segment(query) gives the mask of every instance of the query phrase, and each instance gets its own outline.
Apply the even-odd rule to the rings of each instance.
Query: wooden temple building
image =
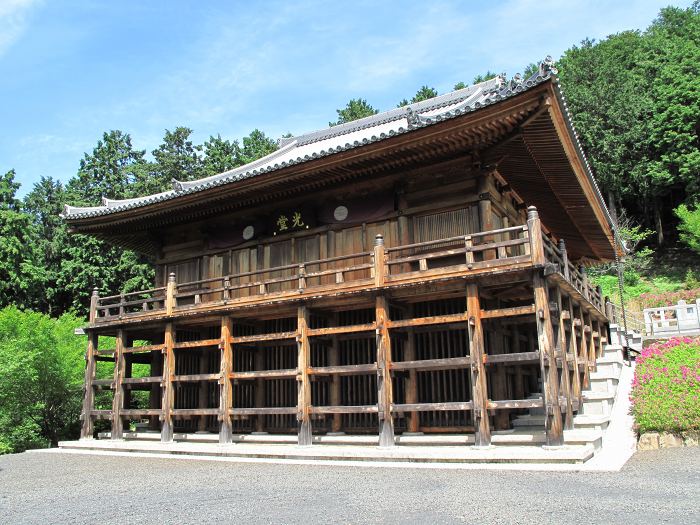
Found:
[[[67,206],[63,216],[73,230],[152,257],[157,275],[152,289],[104,297],[94,291],[90,306],[82,438],[93,438],[96,420],[111,420],[111,438],[119,439],[132,421],[146,422],[167,443],[180,433],[214,432],[223,444],[246,432],[297,433],[299,445],[310,445],[314,433],[376,434],[380,446],[392,446],[400,433],[473,433],[475,445],[490,445],[492,431],[510,429],[513,419],[533,407],[544,409],[548,445],[560,444],[581,404],[581,394],[605,342],[608,323],[600,291],[589,283],[584,266],[614,258],[612,222],[575,134],[553,65],[546,60],[529,80],[498,77],[470,87],[342,125],[279,141],[279,150],[248,165],[200,180],[174,183],[172,191],[126,200],[103,199],[102,206],[83,208]],[[103,380],[94,376],[98,360],[114,363],[113,376]],[[111,408],[97,407],[95,398],[111,395]],[[133,377],[135,363],[148,366],[148,375]]]

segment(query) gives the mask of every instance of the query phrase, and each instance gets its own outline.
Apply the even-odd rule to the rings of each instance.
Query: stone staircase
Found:
[[[574,429],[564,431],[565,445],[581,444],[581,436],[593,444],[596,450],[600,449],[604,441],[606,431],[611,423],[618,392],[621,376],[627,381],[631,381],[631,373],[622,374],[626,365],[624,359],[624,346],[638,352],[642,349],[642,335],[631,330],[626,333],[617,325],[611,325],[611,342],[605,346],[603,354],[596,362],[596,370],[590,372],[590,387],[582,392],[583,403],[581,408],[574,417]],[[532,408],[528,413],[513,420],[513,426],[516,431],[533,431],[537,427],[541,428],[544,424],[544,408]],[[531,398],[539,398],[542,394],[533,394]],[[627,399],[620,399],[619,403],[627,403]]]

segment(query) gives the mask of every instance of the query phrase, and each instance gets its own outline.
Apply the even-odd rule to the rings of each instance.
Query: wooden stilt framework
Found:
[[[489,235],[471,234],[460,238],[456,249],[453,240],[420,243],[399,249],[385,247],[383,235],[377,234],[369,266],[356,265],[336,276],[336,286],[346,286],[352,272],[369,270],[370,282],[331,302],[305,291],[311,274],[305,273],[292,304],[286,307],[284,296],[257,318],[255,309],[237,310],[236,305],[204,310],[201,321],[195,316],[203,300],[193,302],[185,317],[178,312],[178,302],[186,293],[171,274],[162,295],[164,317],[150,321],[150,335],[144,336],[138,323],[125,317],[108,330],[96,320],[100,298],[93,294],[86,361],[82,438],[93,436],[95,419],[112,420],[112,439],[128,436],[123,423],[149,417],[152,430],[160,418],[161,441],[171,442],[179,432],[218,431],[220,444],[231,443],[234,433],[256,431],[297,432],[299,446],[312,445],[312,432],[377,432],[380,447],[394,447],[396,432],[471,432],[476,446],[490,446],[492,429],[509,429],[511,418],[530,408],[544,408],[547,445],[563,445],[563,430],[570,428],[604,343],[605,318],[594,304],[597,292],[590,287],[580,290],[586,274],[569,263],[565,243],[554,244],[545,237],[536,209],[530,208],[526,225],[491,231]],[[95,408],[97,390],[113,390],[111,409]],[[97,360],[114,362],[112,378],[96,378]],[[131,389],[149,390],[149,407],[135,407]],[[136,362],[150,364],[151,371],[148,377],[131,377],[130,364]],[[437,253],[446,258],[460,257],[457,273],[449,265],[434,267]],[[117,336],[114,349],[100,349],[100,335]],[[395,283],[397,268],[410,270],[412,282]],[[500,264],[516,256],[528,264],[514,267]],[[132,339],[152,339],[145,346],[133,346]],[[479,207],[486,220],[490,206]]]

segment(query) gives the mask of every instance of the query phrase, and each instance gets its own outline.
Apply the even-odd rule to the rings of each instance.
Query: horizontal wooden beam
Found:
[[[163,351],[164,345],[162,344],[158,344],[154,345],[147,345],[131,347],[127,347],[123,348],[122,353],[131,353],[146,352],[159,351],[159,352]]]
[[[327,375],[353,375],[372,374],[377,372],[377,363],[370,363],[368,364],[344,365],[337,366],[315,367],[310,367],[308,371],[309,375],[314,375],[318,376]]]
[[[516,316],[531,315],[535,314],[535,308],[534,304],[530,305],[489,310],[482,310],[481,313],[482,319],[512,317]]]
[[[214,346],[218,347],[221,341],[221,338],[212,339],[175,343],[174,349],[184,349],[205,347],[210,346]]]
[[[258,371],[234,372],[228,375],[230,379],[240,380],[261,379],[271,379],[294,378],[297,374],[297,368],[293,369],[264,370]]]
[[[292,332],[285,332],[244,336],[231,337],[231,342],[234,344],[243,344],[247,343],[271,341],[290,340],[295,340],[297,335],[296,331]]]
[[[522,409],[543,407],[543,403],[542,399],[530,399],[526,400],[496,400],[498,401],[489,400],[487,404],[487,409]]]
[[[159,383],[164,379],[160,376],[154,376],[152,377],[140,377],[136,378],[132,377],[122,379],[122,384],[134,384],[155,383]]]
[[[392,404],[392,412],[409,412],[432,411],[473,410],[473,403],[469,401],[467,402],[454,402],[432,403],[399,404]]]
[[[209,381],[217,381],[221,377],[219,373],[210,373],[208,374],[199,374],[181,375],[173,376],[172,379],[173,382],[186,382]]]
[[[297,407],[277,407],[255,408],[250,408],[237,408],[229,409],[229,414],[234,416],[257,415],[278,415],[297,414]]]
[[[525,352],[504,354],[486,355],[484,356],[486,364],[504,363],[521,362],[534,362],[539,361],[539,354],[538,350],[533,352]]]
[[[322,328],[308,329],[308,337],[321,336],[325,336],[365,332],[372,332],[376,330],[376,323],[369,323],[365,324]]]
[[[310,407],[310,412],[313,414],[333,414],[356,413],[377,413],[378,409],[377,405],[358,405],[354,406],[314,406]]]
[[[457,357],[455,358],[450,358],[432,359],[408,361],[396,361],[391,364],[391,368],[398,371],[403,370],[436,370],[451,369],[466,368],[470,366],[472,362],[471,357]]]
[[[172,412],[173,417],[184,417],[197,416],[214,415],[218,415],[219,411],[219,408],[200,408],[196,409],[173,409]]]
[[[401,320],[388,321],[388,328],[393,329],[397,329],[414,327],[431,325],[467,322],[468,316],[466,312],[461,313],[437,316],[433,316]]]

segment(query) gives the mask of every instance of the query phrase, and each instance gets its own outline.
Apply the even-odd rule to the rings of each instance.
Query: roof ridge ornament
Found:
[[[183,191],[184,188],[182,182],[179,181],[173,178],[172,180],[171,178],[171,183],[174,191],[177,192]]]
[[[406,106],[406,117],[409,130],[410,129],[420,126],[420,121],[419,116],[410,106]]]
[[[543,77],[547,76],[549,73],[554,75],[558,74],[558,70],[555,66],[555,63],[551,55],[547,55],[543,61],[539,65],[539,75]]]

